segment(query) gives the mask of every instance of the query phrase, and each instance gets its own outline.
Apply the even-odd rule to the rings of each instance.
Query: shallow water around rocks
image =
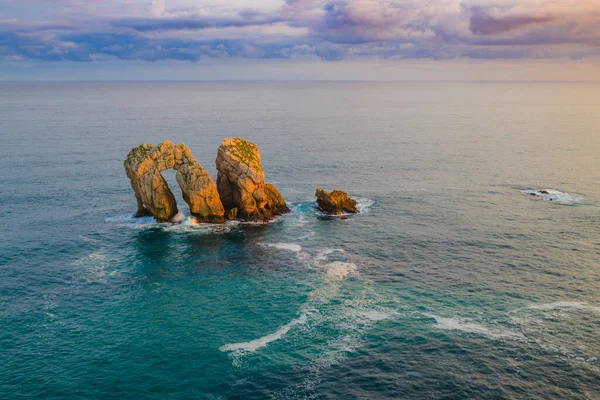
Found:
[[[600,152],[600,85],[528,83],[42,83],[1,84],[0,108],[3,233],[0,251],[0,288],[1,398],[206,398],[210,399],[397,398],[550,398],[591,399],[600,397]],[[136,203],[121,163],[131,147],[142,142],[183,141],[214,177],[216,150],[224,137],[240,136],[259,144],[267,180],[277,185],[294,211],[268,224],[201,225],[192,218],[175,185],[182,224],[158,224],[151,218],[131,219]],[[313,198],[315,188],[343,189],[359,201],[361,214],[345,219],[321,219]],[[550,188],[557,192],[533,196],[529,193]]]

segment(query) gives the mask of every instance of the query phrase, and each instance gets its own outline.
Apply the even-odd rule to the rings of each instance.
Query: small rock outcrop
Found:
[[[359,213],[357,207],[358,203],[347,195],[345,192],[339,190],[335,190],[330,193],[321,189],[317,189],[315,195],[317,198],[317,203],[320,210],[327,213],[329,215],[340,215],[348,213]]]
[[[241,138],[224,139],[218,150],[216,165],[218,171],[217,188],[223,205],[229,218],[239,218],[249,221],[268,221],[276,216],[290,211],[278,190],[272,185],[264,182],[264,172],[260,160],[260,153],[256,145]]]
[[[201,222],[224,222],[224,210],[217,191],[215,183],[208,173],[191,154],[190,150],[183,144],[175,145],[168,140],[156,146],[147,142],[131,149],[124,163],[126,173],[129,178],[137,200],[138,210],[135,217],[151,215],[159,222],[171,221],[178,211],[175,198],[161,172],[172,168],[177,171],[176,178],[182,190],[184,200],[188,203],[191,213]]]

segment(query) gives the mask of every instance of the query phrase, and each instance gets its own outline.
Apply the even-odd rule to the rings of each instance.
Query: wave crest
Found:
[[[546,201],[564,205],[574,205],[585,204],[584,196],[578,195],[574,195],[554,189],[544,189],[540,190],[528,189],[526,190],[521,190],[521,193],[534,197],[543,201]]]

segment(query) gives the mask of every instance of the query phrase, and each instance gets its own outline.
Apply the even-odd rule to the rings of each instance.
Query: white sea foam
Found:
[[[509,330],[504,330],[493,328],[489,328],[483,325],[472,322],[470,320],[459,318],[452,318],[442,317],[431,314],[423,314],[429,317],[435,319],[436,323],[433,327],[443,330],[456,330],[464,332],[479,334],[494,339],[526,339],[521,333]]]
[[[592,332],[585,329],[578,329],[581,325],[586,326],[589,322],[589,318],[582,318],[583,313],[600,313],[600,307],[583,302],[569,301],[561,301],[557,302],[536,303],[510,311],[510,319],[512,324],[519,326],[520,330],[527,336],[529,342],[534,343],[544,350],[554,353],[565,360],[590,363],[594,363],[593,357],[597,355],[590,341],[594,337]]]
[[[360,300],[349,300],[352,306],[344,306],[328,312],[316,312],[309,315],[310,332],[318,332],[320,325],[327,327],[323,333],[328,339],[321,344],[313,344],[318,350],[312,354],[306,367],[297,366],[303,370],[302,380],[295,385],[275,394],[275,398],[283,399],[305,397],[298,396],[298,392],[314,392],[315,388],[322,379],[323,370],[329,368],[333,365],[343,363],[350,353],[355,353],[362,344],[365,336],[370,328],[380,321],[391,318],[398,314],[394,311],[384,308],[378,309],[364,308],[365,299],[361,298]],[[331,327],[336,333],[332,334]]]
[[[341,280],[351,275],[356,274],[357,268],[355,264],[347,262],[335,261],[336,262],[329,263],[324,266],[326,271],[326,275],[329,280]]]
[[[329,255],[335,252],[344,252],[344,250],[340,249],[326,248],[318,253],[315,257],[315,261],[320,262],[318,261],[323,261],[327,260],[328,256]]]
[[[375,322],[385,320],[390,318],[397,314],[397,313],[389,311],[385,312],[380,310],[372,309],[374,310],[367,310],[357,311],[356,314],[357,316],[366,320]]]
[[[547,201],[565,205],[571,205],[580,204],[584,202],[583,196],[578,195],[574,195],[554,189],[547,189],[539,190],[530,189],[526,190],[521,190],[521,193],[541,199],[544,201]]]
[[[302,250],[302,246],[292,243],[259,243],[260,245],[275,248],[281,250],[291,251],[294,252],[298,253]]]
[[[533,304],[529,306],[530,309],[543,310],[571,309],[600,313],[600,307],[590,305],[586,303],[580,302],[571,302],[566,301],[562,302],[544,303],[537,304]]]
[[[73,265],[80,267],[78,274],[81,276],[83,282],[90,283],[107,283],[107,278],[117,274],[117,270],[109,270],[109,261],[103,249],[100,249],[92,252],[85,256],[74,262]]]
[[[130,214],[125,214],[107,218],[106,217],[105,222],[110,223],[114,223],[121,227],[143,230],[148,229],[155,229],[172,232],[188,233],[188,232],[209,234],[229,232],[234,227],[240,223],[237,221],[230,221],[224,224],[199,223],[196,218],[179,212],[172,220],[172,222],[160,223],[156,221],[153,217],[147,217],[135,218]]]
[[[327,256],[337,252],[342,253],[344,249],[329,248],[323,249],[317,253],[303,251],[302,246],[291,243],[260,243],[261,245],[294,252],[308,267],[315,268],[320,272],[317,276],[321,278],[315,282],[316,288],[309,294],[307,303],[302,305],[299,312],[299,317],[278,328],[275,332],[250,341],[226,344],[220,347],[221,351],[230,353],[234,365],[241,365],[245,356],[252,354],[287,335],[298,325],[306,325],[311,327],[307,332],[320,331],[320,326],[327,327],[333,325],[339,331],[334,338],[330,339],[317,357],[312,359],[310,366],[316,370],[331,364],[332,360],[340,360],[346,357],[346,353],[355,351],[360,342],[365,330],[370,326],[376,323],[390,318],[396,313],[392,310],[380,308],[364,299],[362,290],[343,302],[336,306],[334,310],[322,306],[331,304],[331,300],[339,295],[344,279],[353,275],[357,275],[357,267],[354,263],[339,261],[327,262]],[[299,337],[294,333],[294,338]]]
[[[175,223],[180,223],[184,220],[185,216],[183,213],[179,212],[170,220],[170,222]]]
[[[82,241],[92,243],[101,243],[101,240],[100,240],[83,235],[79,235],[79,237]]]
[[[366,198],[356,198],[357,203],[357,209],[358,209],[360,213],[367,213],[372,205],[374,204],[374,200],[373,200]]]
[[[309,373],[301,385],[310,385],[314,377],[311,373],[318,375],[320,370],[346,358],[348,353],[354,352],[359,347],[368,328],[380,321],[389,319],[397,314],[394,310],[378,307],[377,301],[364,297],[371,295],[369,289],[359,280],[347,288],[344,284],[345,279],[351,276],[359,277],[357,265],[352,262],[328,259],[334,254],[336,259],[343,258],[344,249],[338,248],[327,248],[308,250],[296,243],[278,242],[280,243],[258,243],[262,246],[295,253],[300,261],[310,270],[317,272],[310,284],[315,287],[307,296],[307,302],[300,306],[299,317],[276,329],[273,333],[245,342],[225,344],[218,349],[224,352],[228,352],[234,366],[243,366],[245,358],[256,353],[288,334],[292,343],[299,341],[310,343],[315,338],[328,338],[321,344],[317,344],[319,351],[310,358],[307,366]],[[341,301],[331,301],[337,298]]]
[[[300,240],[309,238],[315,236],[315,232],[313,231],[311,231],[304,235],[298,237],[297,239]]]
[[[299,317],[280,327],[277,331],[273,333],[248,342],[243,342],[223,345],[219,349],[224,352],[230,351],[231,352],[248,352],[252,353],[261,348],[265,347],[270,343],[280,339],[295,325],[304,324],[307,322],[307,313],[303,312]]]

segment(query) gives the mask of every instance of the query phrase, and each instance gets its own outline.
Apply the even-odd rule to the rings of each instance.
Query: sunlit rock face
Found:
[[[224,139],[218,150],[216,165],[218,171],[217,184],[218,191],[225,209],[230,217],[234,215],[244,220],[262,222],[270,220],[276,216],[290,211],[278,190],[272,185],[264,182],[264,172],[261,164],[259,151],[256,145],[241,138]]]
[[[151,215],[159,222],[171,221],[178,211],[175,198],[160,171],[171,169],[177,170],[176,179],[182,190],[184,200],[188,203],[191,213],[201,222],[224,222],[224,210],[215,183],[208,173],[191,154],[190,149],[183,144],[175,145],[170,141],[165,141],[157,146],[145,143],[131,149],[124,163],[126,174],[130,179],[138,204],[137,217]]]
[[[340,215],[348,213],[358,213],[357,202],[349,197],[345,192],[339,190],[335,190],[329,193],[321,189],[317,189],[315,195],[317,198],[317,203],[320,210],[327,213],[329,215]]]

